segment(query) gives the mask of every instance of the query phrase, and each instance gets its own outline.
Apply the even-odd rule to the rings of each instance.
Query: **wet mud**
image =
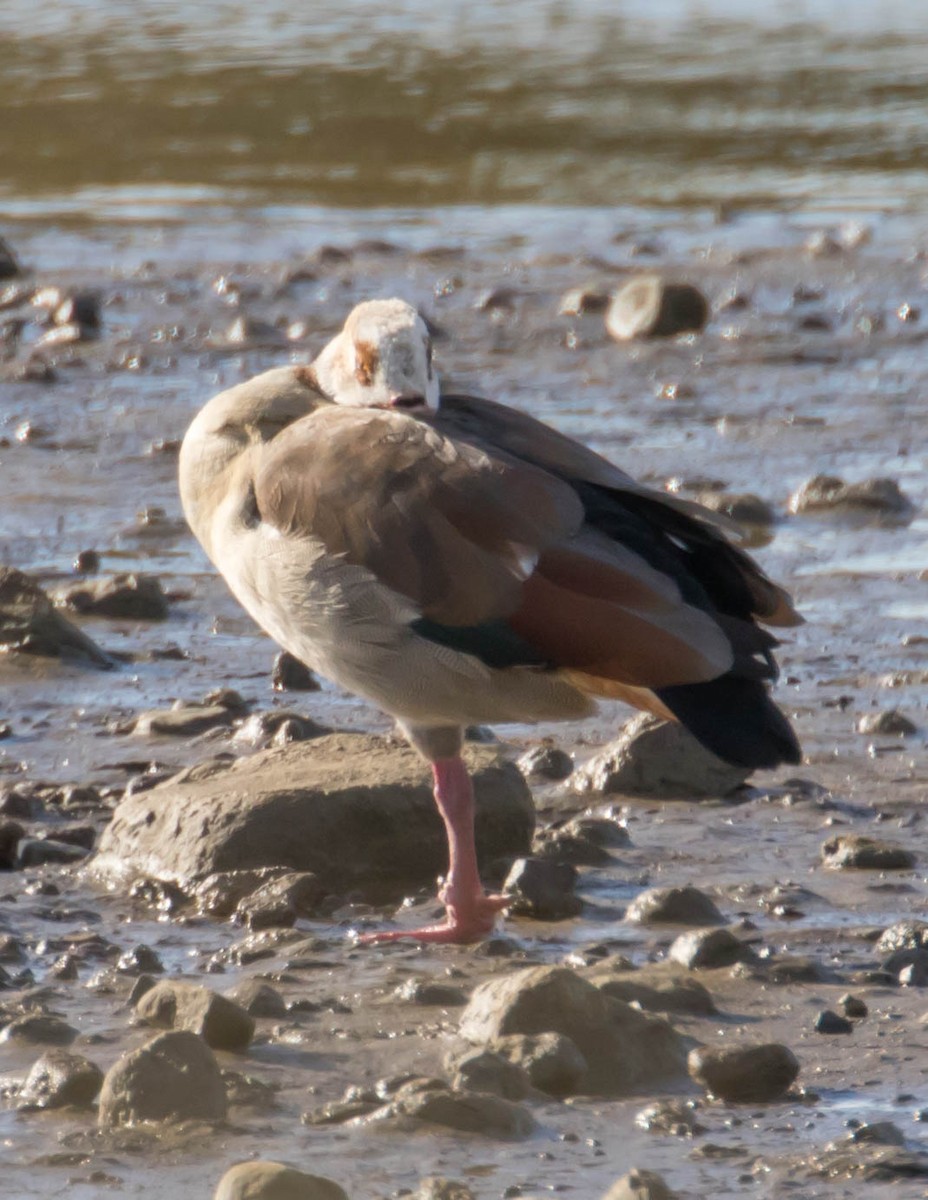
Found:
[[[136,722],[140,714],[207,699],[221,712],[233,688],[251,712],[291,711],[331,729],[390,733],[384,717],[336,690],[274,692],[274,647],[236,606],[183,525],[175,483],[177,444],[193,414],[213,392],[274,365],[310,360],[358,299],[398,294],[420,305],[443,333],[436,352],[445,387],[492,394],[586,441],[640,478],[724,508],[727,496],[756,496],[745,535],[767,571],[789,587],[807,621],[783,645],[777,699],[793,717],[806,754],[802,767],[756,777],[724,798],[661,801],[577,792],[568,779],[531,778],[540,827],[609,804],[629,836],[579,872],[580,915],[553,922],[512,915],[487,948],[357,947],[351,929],[393,919],[401,896],[367,897],[353,884],[322,914],[258,933],[204,912],[163,885],[102,882],[83,861],[16,866],[0,876],[6,1020],[37,1010],[59,1016],[78,1032],[69,1048],[104,1069],[157,1032],[137,1025],[129,995],[156,958],[165,975],[224,992],[257,977],[283,998],[243,1052],[215,1051],[233,1101],[224,1122],[98,1128],[94,1110],[20,1111],[17,1089],[46,1045],[0,1037],[6,1195],[209,1195],[230,1163],[252,1156],[277,1159],[336,1181],[356,1200],[412,1194],[428,1174],[464,1180],[476,1196],[601,1196],[633,1166],[658,1171],[679,1195],[870,1196],[874,1179],[889,1178],[896,1198],[924,1194],[928,976],[917,953],[893,961],[882,930],[924,917],[928,847],[924,834],[928,708],[928,537],[925,424],[928,231],[897,217],[856,224],[678,214],[665,222],[548,210],[537,221],[445,214],[406,224],[368,213],[363,237],[273,221],[236,246],[234,221],[209,245],[209,226],[133,225],[47,232],[25,221],[8,232],[24,271],[1,285],[0,562],[25,570],[51,594],[82,578],[75,568],[156,576],[168,608],[163,620],[62,610],[110,656],[110,668],[16,652],[1,656],[0,819],[65,845],[97,839],[121,796],[209,758],[252,753],[257,745],[234,734],[239,715],[172,736]],[[706,892],[746,951],[734,962],[688,970],[710,992],[716,1011],[669,1014],[687,1047],[782,1042],[798,1058],[798,1081],[777,1101],[716,1101],[686,1076],[618,1097],[528,1098],[537,1129],[522,1140],[392,1124],[314,1123],[303,1114],[404,1075],[448,1079],[447,1054],[457,1045],[461,1006],[477,985],[525,966],[564,963],[578,971],[617,954],[639,968],[681,957],[681,925],[625,920],[626,910],[646,888],[690,886]],[[710,302],[706,329],[672,338],[612,340],[596,302],[583,314],[559,312],[571,288],[606,295],[644,272],[697,286]],[[501,754],[514,760],[548,736],[580,766],[615,736],[628,712],[607,707],[585,724],[497,729]],[[882,487],[834,504],[790,503],[813,477],[895,481],[905,506]],[[822,847],[856,834],[910,852],[860,867]],[[694,1120],[657,1133],[635,1116],[653,1101],[692,1101]],[[416,887],[398,921],[431,911],[431,889]],[[81,322],[62,302],[95,295],[98,323]],[[891,1121],[897,1135],[859,1132]]]

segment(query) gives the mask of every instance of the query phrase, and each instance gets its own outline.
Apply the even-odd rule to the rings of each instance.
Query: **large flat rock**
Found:
[[[118,806],[91,865],[98,872],[111,877],[140,875],[187,884],[216,872],[281,866],[314,873],[335,892],[365,884],[402,887],[431,880],[447,867],[445,831],[433,802],[429,767],[414,751],[392,739],[368,735],[340,733],[265,751],[232,762],[208,763],[188,770],[152,790],[126,797]],[[464,754],[475,781],[478,852],[482,861],[528,853],[534,826],[534,807],[529,790],[515,764],[499,761],[496,749],[473,745]]]

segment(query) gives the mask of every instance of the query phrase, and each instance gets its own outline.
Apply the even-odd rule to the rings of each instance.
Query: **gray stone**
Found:
[[[821,850],[822,861],[825,866],[834,869],[905,870],[913,869],[917,859],[913,852],[896,845],[863,835],[847,834],[830,838],[823,843]]]
[[[517,761],[517,765],[527,779],[535,781],[560,781],[567,778],[572,773],[574,766],[571,756],[554,745],[542,744],[532,748],[521,755]]]
[[[733,965],[738,962],[755,962],[757,957],[753,950],[726,929],[703,929],[680,935],[672,944],[668,952],[671,960],[689,969],[709,969]]]
[[[458,1181],[435,1176],[430,1176],[422,1180],[418,1189],[411,1200],[478,1200],[467,1185]]]
[[[336,1183],[326,1178],[306,1173],[279,1162],[267,1160],[253,1160],[234,1165],[222,1177],[214,1195],[214,1200],[348,1200],[348,1194]]]
[[[527,1073],[519,1064],[490,1049],[478,1048],[466,1052],[455,1059],[451,1086],[454,1090],[488,1093],[516,1101],[524,1099],[532,1093],[532,1086]]]
[[[272,986],[258,979],[244,979],[227,993],[227,997],[241,1007],[254,1018],[281,1018],[286,1016],[287,1008],[283,996]]]
[[[20,869],[45,865],[68,865],[84,860],[90,852],[86,848],[63,842],[51,838],[25,837],[18,842],[16,864]]]
[[[275,658],[272,670],[272,686],[275,691],[319,691],[321,686],[311,670],[287,651],[281,651]]]
[[[884,478],[873,478],[849,485],[836,476],[817,475],[802,485],[790,498],[789,507],[792,512],[799,514],[849,511],[898,520],[909,520],[914,513],[914,506],[895,480]]]
[[[239,902],[235,911],[235,919],[255,930],[274,927],[292,927],[298,918],[315,916],[320,903],[328,891],[312,872],[289,872],[267,882]]]
[[[256,892],[267,883],[290,873],[283,867],[269,867],[256,869],[214,872],[200,881],[192,891],[201,913],[223,918],[231,915],[243,899]]]
[[[705,986],[670,963],[647,964],[637,969],[629,969],[620,961],[606,960],[588,967],[584,975],[606,994],[628,1003],[637,1003],[643,1010],[651,1012],[708,1016],[716,1013],[717,1009],[711,994]]]
[[[177,1031],[162,1034],[140,1047],[121,1056],[105,1075],[99,1102],[99,1122],[104,1127],[135,1124],[141,1121],[223,1120],[227,1112],[226,1092],[219,1067],[211,1050],[201,1038],[188,1031]]]
[[[491,1048],[524,1071],[532,1087],[551,1096],[564,1097],[581,1091],[588,1072],[587,1060],[571,1038],[559,1033],[547,1032],[533,1035],[511,1034],[498,1038],[491,1043]]]
[[[602,866],[611,862],[611,857],[606,849],[598,842],[582,833],[575,832],[565,826],[554,829],[548,829],[539,831],[533,844],[533,857],[551,862],[578,866]]]
[[[332,731],[299,713],[281,709],[275,709],[254,713],[241,724],[234,735],[234,744],[263,749],[321,737]]]
[[[571,864],[537,858],[519,858],[514,863],[503,885],[503,891],[513,896],[511,908],[514,913],[544,920],[562,920],[577,916],[582,908],[582,901],[574,893],[577,880],[577,870]]]
[[[460,1132],[472,1133],[505,1140],[521,1140],[530,1136],[536,1130],[536,1123],[529,1111],[514,1102],[486,1093],[454,1091],[438,1088],[399,1097],[362,1120],[366,1123],[389,1122],[407,1130],[424,1123]]]
[[[535,1035],[553,1031],[571,1039],[586,1059],[589,1069],[584,1087],[598,1094],[624,1094],[681,1076],[684,1062],[682,1042],[669,1023],[608,996],[574,972],[560,967],[538,967],[490,980],[477,987],[461,1019],[460,1034],[477,1045],[494,1044],[498,1038],[513,1034]]]
[[[3,818],[0,822],[0,870],[10,870],[15,867],[17,860],[17,848],[20,841],[25,836],[25,829],[18,821]]]
[[[168,602],[158,579],[147,574],[122,573],[108,578],[86,579],[59,589],[54,593],[54,604],[82,615],[91,615],[130,620],[165,620],[168,615]]]
[[[412,751],[385,738],[356,734],[337,734],[212,766],[208,771],[187,771],[154,789],[123,799],[102,836],[93,866],[102,874],[119,878],[140,873],[172,881],[196,881],[214,873],[272,867],[314,872],[327,888],[342,893],[351,886],[406,887],[418,882],[429,883],[447,866],[445,830],[435,807],[427,765]],[[534,806],[524,778],[513,764],[497,762],[496,750],[467,746],[464,756],[475,777],[478,853],[483,861],[527,851],[534,824]]]
[[[71,1106],[81,1108],[91,1106],[102,1086],[103,1073],[96,1065],[83,1056],[63,1050],[52,1050],[44,1054],[34,1063],[18,1093],[17,1104],[20,1109],[52,1109]]]
[[[50,598],[33,580],[15,568],[0,566],[0,647],[8,652],[15,651],[37,655],[81,660],[98,667],[111,668],[114,661],[90,638],[55,610]]]
[[[691,1077],[710,1092],[724,1101],[736,1103],[762,1103],[779,1099],[789,1090],[799,1073],[799,1063],[792,1051],[785,1045],[774,1043],[734,1046],[705,1046],[694,1049],[689,1053],[688,1066]]]
[[[662,1177],[656,1172],[637,1168],[633,1168],[630,1172],[618,1180],[604,1196],[602,1200],[677,1200],[676,1193],[672,1192]]]
[[[648,1132],[681,1137],[690,1137],[704,1129],[697,1120],[693,1102],[669,1100],[656,1102],[648,1106],[635,1115],[635,1125]]]
[[[136,1005],[137,1018],[146,1023],[160,1028],[187,1030],[201,1036],[208,1045],[215,1049],[242,1051],[249,1045],[255,1030],[255,1019],[240,1005],[202,986],[173,980],[163,980],[145,992]]]
[[[685,332],[697,332],[703,330],[709,315],[709,306],[705,296],[693,285],[686,283],[668,283],[655,275],[644,275],[631,280],[613,295],[605,316],[606,329],[615,340],[622,341],[644,337],[666,337]]]
[[[425,1006],[460,1007],[467,1003],[468,995],[464,989],[455,985],[437,982],[432,980],[412,978],[406,981],[397,988],[395,994],[397,999]]]
[[[571,785],[580,793],[618,794],[659,798],[694,798],[725,795],[745,782],[751,771],[724,762],[705,748],[680,724],[662,721],[649,714],[640,714],[626,724],[619,738],[607,746],[574,774]]]
[[[631,923],[644,925],[665,923],[702,926],[724,923],[724,917],[709,895],[692,886],[651,888],[639,894],[626,911],[626,920]]]
[[[79,1030],[57,1017],[44,1014],[30,1014],[9,1022],[0,1034],[0,1042],[15,1042],[23,1044],[58,1046],[69,1046],[79,1036]]]
[[[609,305],[610,297],[608,291],[596,285],[586,285],[569,289],[561,298],[558,309],[558,315],[567,316],[577,316],[593,313],[604,313]]]
[[[913,920],[904,920],[886,928],[881,934],[875,946],[876,951],[881,954],[887,955],[899,950],[907,950],[928,949],[928,922]]]
[[[224,705],[216,704],[208,705],[189,703],[171,709],[146,711],[140,714],[133,725],[132,732],[139,736],[174,737],[192,737],[216,728],[230,726],[235,719],[235,714]]]
[[[909,736],[917,731],[916,725],[896,708],[862,715],[857,722],[857,732],[866,735]]]

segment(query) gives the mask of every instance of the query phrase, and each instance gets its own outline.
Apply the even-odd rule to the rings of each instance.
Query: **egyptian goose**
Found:
[[[721,759],[753,769],[801,761],[796,735],[767,692],[775,673],[774,638],[758,625],[789,626],[800,622],[787,595],[721,532],[715,513],[640,485],[591,450],[520,412],[482,398],[440,394],[428,328],[416,310],[398,299],[360,304],[312,365],[275,368],[212,398],[191,423],[180,453],[180,496],[191,528],[241,604],[270,636],[310,667],[395,717],[408,740],[432,765],[435,798],[449,837],[449,868],[440,896],[447,911],[445,922],[419,930],[385,932],[372,938],[468,943],[488,934],[508,900],[481,887],[474,845],[472,785],[460,754],[465,725],[581,718],[594,711],[596,697],[618,699],[681,723]]]

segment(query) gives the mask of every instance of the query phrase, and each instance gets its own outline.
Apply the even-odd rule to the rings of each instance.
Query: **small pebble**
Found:
[[[850,1020],[826,1008],[817,1015],[814,1025],[815,1032],[828,1035],[837,1034],[848,1034],[853,1032],[853,1026]]]

